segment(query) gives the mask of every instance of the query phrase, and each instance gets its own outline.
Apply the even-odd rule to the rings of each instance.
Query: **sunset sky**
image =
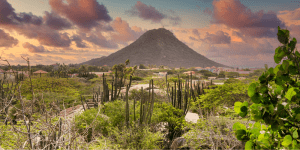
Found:
[[[291,35],[300,41],[300,1],[270,0],[156,0],[143,0],[139,1],[125,0],[0,0],[0,51],[2,59],[7,59],[12,65],[27,64],[20,56],[28,57],[32,65],[41,64],[47,65],[57,63],[80,63],[95,58],[106,56],[127,46],[148,30],[164,27],[174,33],[177,38],[194,50],[210,59],[222,64],[235,67],[263,67],[265,63],[271,66],[275,65],[273,58],[276,49],[280,44],[277,39],[277,26],[290,30]],[[299,44],[296,49],[300,49]]]

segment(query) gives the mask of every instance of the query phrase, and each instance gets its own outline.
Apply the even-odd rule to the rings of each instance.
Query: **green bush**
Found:
[[[232,127],[234,123],[238,121],[239,120],[231,120],[227,118],[223,117],[218,118],[213,116],[207,118],[199,119],[197,123],[195,124],[189,124],[189,126],[188,126],[191,130],[182,136],[186,139],[186,143],[182,146],[184,147],[188,147],[191,149],[242,149],[243,145],[241,141],[238,141],[235,137]]]
[[[244,100],[250,102],[250,98],[247,94],[247,89],[248,85],[239,81],[234,83],[229,83],[222,85],[218,85],[217,88],[213,89],[204,89],[205,93],[204,95],[199,95],[201,96],[197,98],[196,102],[191,102],[191,107],[194,112],[199,111],[199,107],[201,107],[203,112],[203,108],[211,111],[214,113],[222,113],[223,107],[223,106],[230,107],[234,106],[234,102]]]
[[[107,136],[110,130],[111,123],[110,122],[110,118],[104,115],[99,112],[98,117],[97,115],[98,111],[97,109],[93,108],[92,108],[85,111],[81,114],[76,116],[75,119],[75,128],[78,129],[78,133],[81,134],[83,134],[86,129],[88,128],[88,130],[86,139],[89,143],[92,139],[92,135],[102,135]],[[97,118],[95,117],[97,116]],[[93,121],[94,119],[94,123]]]
[[[133,75],[132,80],[140,81],[144,79],[142,77],[134,76]]]
[[[110,132],[110,137],[113,137],[114,141],[118,145],[123,149],[162,149],[161,141],[163,140],[163,133],[159,132],[154,133],[150,131],[150,128],[146,126],[142,128],[137,125],[138,124],[134,124],[129,128],[123,126],[120,130],[116,127],[114,131]]]
[[[248,128],[240,123],[235,123],[233,127],[234,128],[237,139],[241,141],[246,142],[245,149],[300,149],[300,142],[299,138],[300,132],[300,92],[299,87],[300,83],[298,79],[300,72],[299,67],[300,55],[299,51],[295,51],[297,41],[294,37],[290,42],[289,31],[282,29],[279,26],[277,35],[279,42],[284,45],[275,49],[274,61],[278,64],[275,68],[266,68],[266,70],[259,78],[259,82],[253,83],[248,87],[248,94],[254,104],[250,105],[246,102],[235,102],[234,111],[242,117],[250,117],[257,122]],[[273,86],[271,89],[270,85]],[[282,60],[284,58],[288,58],[286,59]],[[284,101],[286,105],[283,104]],[[266,124],[266,126],[261,124]]]

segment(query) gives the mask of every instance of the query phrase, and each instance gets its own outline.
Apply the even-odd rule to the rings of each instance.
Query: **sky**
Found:
[[[197,52],[212,60],[225,65],[235,67],[263,67],[265,63],[271,66],[275,66],[273,57],[276,49],[280,44],[277,39],[277,26],[289,30],[292,38],[300,39],[300,1],[278,0],[184,0],[143,0],[139,1],[125,0],[0,0],[0,53],[1,59],[6,60],[12,65],[26,65],[26,61],[22,57],[29,58],[31,65],[42,64],[47,65],[57,63],[74,64],[109,55],[129,45],[147,31],[164,27],[172,32],[178,39]],[[5,61],[1,61],[1,65],[7,63]]]

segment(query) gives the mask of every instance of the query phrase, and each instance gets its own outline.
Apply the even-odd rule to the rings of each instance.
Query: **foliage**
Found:
[[[290,31],[278,28],[278,32],[277,34],[279,42],[284,45],[275,49],[274,61],[278,64],[275,68],[265,68],[267,69],[259,78],[259,82],[253,83],[248,87],[248,94],[253,103],[249,108],[248,103],[235,102],[235,111],[242,117],[249,115],[256,123],[248,128],[239,123],[234,124],[235,132],[237,139],[246,142],[245,149],[300,149],[300,142],[299,138],[300,130],[299,131],[300,123],[300,109],[299,105],[300,101],[300,93],[299,89],[300,83],[298,80],[298,75],[300,75],[299,65],[300,59],[300,54],[298,51],[294,51],[297,41],[294,37],[290,42],[289,37],[289,32]],[[270,88],[270,82],[273,83],[274,88]],[[282,61],[283,57],[288,59]],[[268,126],[261,125],[262,123]],[[284,101],[286,105],[283,104]],[[261,132],[262,129],[264,133]]]
[[[89,142],[92,140],[91,138],[93,134],[96,135],[103,135],[107,136],[110,129],[109,128],[111,125],[109,119],[109,118],[102,114],[98,114],[98,117],[97,114],[98,110],[94,108],[92,108],[85,111],[81,114],[75,117],[75,126],[78,131],[79,134],[83,134],[83,133],[87,127],[88,129],[89,127],[86,140]],[[94,122],[92,121],[94,120]],[[93,122],[93,125],[92,123]]]
[[[218,78],[225,78],[225,71],[220,71],[220,72],[217,77]]]
[[[217,88],[213,89],[204,89],[204,90],[206,94],[202,95],[201,96],[197,98],[196,102],[191,102],[191,108],[197,109],[193,111],[198,111],[199,107],[206,109],[213,110],[214,113],[222,111],[222,107],[225,106],[229,107],[233,106],[236,101],[247,100],[245,101],[250,101],[249,97],[247,94],[247,89],[248,85],[238,81],[239,82],[231,83],[225,83],[227,84],[217,86]]]
[[[183,129],[187,124],[187,123],[184,118],[185,116],[181,114],[183,114],[183,110],[175,108],[171,104],[167,103],[165,103],[159,104],[155,103],[153,113],[153,122],[167,122],[168,124],[166,128],[167,128],[169,132],[167,136],[168,139],[172,141],[174,138],[179,137],[182,135],[182,131]],[[157,117],[157,121],[155,121],[156,119]],[[161,111],[156,111],[159,110]]]
[[[202,77],[207,79],[209,77],[215,77],[218,75],[215,73],[210,72],[212,71],[204,70],[200,70],[199,73],[200,73],[204,76]]]
[[[266,70],[264,69],[259,69],[255,70],[251,73],[249,73],[249,77],[252,77],[257,76],[257,77],[262,75],[262,73]]]
[[[133,75],[132,80],[140,81],[144,79],[142,77],[134,76]]]
[[[80,96],[79,91],[84,85],[84,84],[80,82],[75,78],[69,79],[61,78],[41,77],[42,78],[38,77],[39,78],[34,78],[32,79],[32,83],[33,89],[35,93],[42,92],[52,92],[63,93],[67,95],[74,96]],[[23,81],[21,88],[22,95],[24,95],[31,94],[30,87],[31,86],[30,81],[28,78],[27,80]]]
[[[112,138],[113,136],[114,138],[114,142],[118,144],[122,149],[160,149],[162,148],[161,144],[160,144],[163,138],[163,134],[161,132],[157,132],[155,133],[151,132],[149,127],[146,126],[142,128],[143,127],[138,126],[138,124],[134,124],[130,127],[132,128],[126,128],[124,125],[120,131],[118,128],[116,128],[110,133]]]
[[[239,77],[239,73],[237,72],[227,72],[225,73],[228,79],[229,78],[234,78]]]
[[[144,66],[146,65],[140,64],[139,67],[139,69],[148,69],[148,67]]]
[[[208,117],[207,119],[203,118],[204,119],[199,119],[197,123],[195,124],[189,124],[189,126],[188,126],[191,130],[182,136],[186,139],[186,143],[182,146],[184,147],[188,147],[191,149],[242,149],[243,147],[242,142],[238,141],[235,137],[234,133],[232,129],[232,125],[238,120],[231,120],[227,118],[223,117],[218,118],[216,117]]]

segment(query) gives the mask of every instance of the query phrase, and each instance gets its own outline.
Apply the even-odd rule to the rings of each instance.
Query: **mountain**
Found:
[[[196,52],[180,41],[174,36],[172,32],[163,28],[160,28],[147,31],[142,35],[134,42],[120,50],[105,57],[97,58],[80,64],[86,64],[100,66],[104,65],[111,66],[116,64],[123,63],[128,59],[130,60],[130,66],[138,65],[142,64],[146,65],[150,64],[158,66],[162,65],[172,67],[184,67],[188,68],[193,67],[213,67],[211,66],[220,67],[228,67],[226,66],[215,62]]]

